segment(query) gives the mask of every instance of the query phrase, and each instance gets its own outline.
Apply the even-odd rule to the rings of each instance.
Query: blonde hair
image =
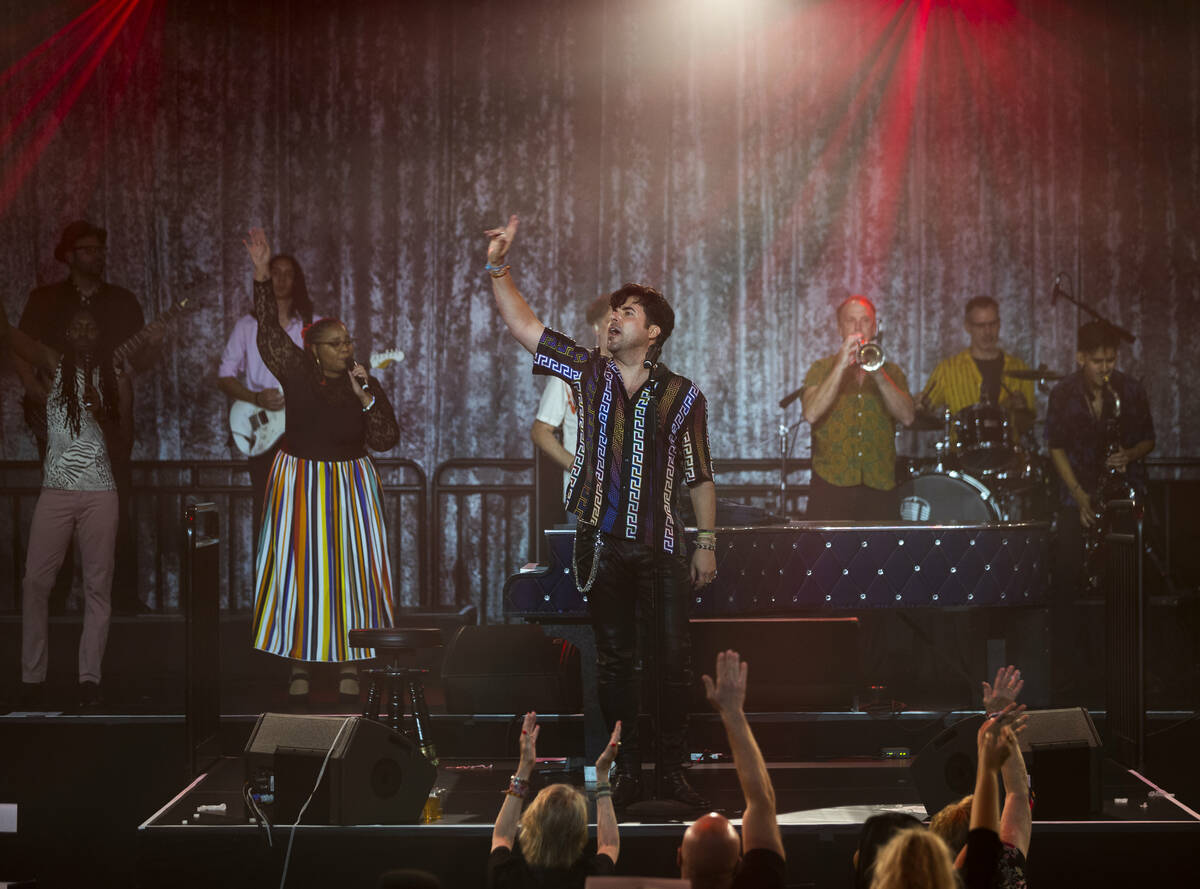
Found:
[[[543,868],[568,868],[580,857],[588,840],[588,827],[586,803],[583,793],[569,785],[557,783],[543,788],[525,809],[521,817],[519,838],[522,855],[530,866]]]
[[[956,855],[961,848],[966,845],[970,822],[973,799],[973,795],[968,795],[956,802],[949,804],[933,816],[928,828],[942,838],[950,849],[952,855]]]
[[[921,826],[900,831],[880,850],[875,861],[871,889],[957,889],[957,882],[949,849],[940,837]]]

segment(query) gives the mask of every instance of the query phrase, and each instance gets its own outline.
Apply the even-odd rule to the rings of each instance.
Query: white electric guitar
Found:
[[[264,409],[250,402],[235,400],[231,406],[229,414],[229,423],[235,445],[244,454],[251,457],[259,456],[273,447],[285,431],[285,409],[274,410]],[[403,360],[405,354],[400,350],[389,350],[371,354],[368,368],[374,370],[384,369]]]

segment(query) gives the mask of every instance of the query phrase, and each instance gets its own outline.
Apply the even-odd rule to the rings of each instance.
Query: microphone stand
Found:
[[[1131,344],[1136,341],[1136,336],[1127,330],[1115,324],[1062,288],[1059,282],[1065,275],[1061,272],[1055,279],[1052,295],[1052,305],[1056,302],[1057,298],[1061,297],[1098,321],[1108,326],[1124,341]]]
[[[786,421],[786,410],[789,405],[799,398],[803,391],[803,385],[782,398],[779,402],[779,407],[781,412],[778,430],[780,439],[780,479],[778,493],[778,513],[786,519],[787,483],[787,461],[789,449],[789,442],[788,438],[790,429]]]

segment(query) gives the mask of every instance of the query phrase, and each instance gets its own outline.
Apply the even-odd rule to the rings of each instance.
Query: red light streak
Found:
[[[138,9],[144,10],[126,38],[133,41],[132,52],[127,54],[105,97],[109,109],[128,85],[133,61],[142,43],[147,24],[157,0],[99,0],[79,16],[14,63],[0,77],[0,84],[10,96],[16,97],[21,106],[0,131],[0,154],[8,157],[0,184],[0,213],[5,212],[72,110]]]

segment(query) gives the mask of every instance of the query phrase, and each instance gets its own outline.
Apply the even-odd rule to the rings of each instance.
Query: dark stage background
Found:
[[[215,388],[217,360],[232,323],[249,309],[250,268],[240,238],[254,224],[303,264],[318,312],[343,317],[365,352],[399,346],[408,359],[386,377],[404,432],[394,453],[431,469],[451,457],[524,457],[541,384],[493,309],[481,231],[518,212],[523,222],[511,259],[516,280],[545,323],[582,332],[581,303],[630,279],[661,286],[680,316],[664,358],[708,394],[714,459],[774,456],[777,403],[835,343],[832,306],[857,291],[877,301],[887,349],[918,389],[941,356],[963,347],[962,302],[982,292],[1001,301],[1004,345],[1031,363],[1071,370],[1078,310],[1049,296],[1056,273],[1065,272],[1076,295],[1137,335],[1120,360],[1149,388],[1162,457],[1200,454],[1200,412],[1191,385],[1200,330],[1200,6],[1189,2],[816,2],[641,0],[630,2],[353,3],[0,0],[0,267],[4,308],[15,322],[30,288],[62,277],[51,251],[65,222],[84,215],[109,228],[109,279],[134,289],[151,317],[186,295],[202,306],[180,324],[164,362],[138,381],[138,459],[227,459],[226,400]],[[0,458],[36,456],[19,414],[16,376],[5,372]]]

